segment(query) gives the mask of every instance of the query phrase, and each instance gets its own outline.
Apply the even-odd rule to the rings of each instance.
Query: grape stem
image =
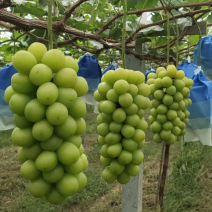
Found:
[[[155,204],[155,210],[156,208],[158,203],[159,191],[161,180],[162,167],[163,163],[164,151],[165,147],[165,143],[163,140],[162,149],[161,155],[160,166],[158,178],[158,182],[156,195]]]
[[[48,0],[48,25],[47,23],[48,34],[49,48],[50,49],[48,50],[53,49],[53,41],[52,26],[52,9],[54,0]]]
[[[169,65],[169,61],[170,49],[170,19],[169,14],[170,13],[166,12],[167,20],[167,67]]]
[[[122,36],[122,57],[123,67],[124,69],[126,65],[125,50],[125,46],[126,48],[125,41],[126,29],[127,13],[127,0],[122,0],[123,4],[124,13],[123,17],[123,21]]]
[[[168,4],[167,6],[165,2],[164,0],[160,0],[160,2],[166,15],[167,21],[167,66],[169,65],[169,61],[170,49],[170,18],[169,13],[167,9]],[[164,6],[166,5],[166,7]]]
[[[161,180],[160,184],[159,195],[159,200],[160,208],[161,212],[164,212],[164,191],[166,180],[168,167],[169,159],[169,155],[170,145],[166,144],[165,145],[165,152],[164,157],[163,168]]]
[[[13,28],[12,32],[13,40],[13,54],[17,53],[16,52],[16,48],[14,47],[16,47],[15,43],[16,41],[15,34],[15,30]]]
[[[16,50],[15,46],[16,48],[15,44],[16,40],[15,35],[15,29],[12,30],[13,42],[13,46],[14,50],[13,48],[13,54],[17,53],[16,52]],[[12,8],[12,12],[14,13],[14,8]]]
[[[174,18],[175,25],[176,27],[176,67],[178,67],[179,55],[179,36],[180,38],[179,33],[179,27],[177,21],[175,17],[171,11],[169,11],[170,15]]]
[[[176,28],[177,34],[176,47],[176,67],[178,67],[179,55],[179,27],[176,21]]]
[[[201,30],[195,18],[193,18],[193,20],[197,26],[199,33],[199,45],[198,58],[198,66],[201,66],[201,41],[202,35],[201,34]]]

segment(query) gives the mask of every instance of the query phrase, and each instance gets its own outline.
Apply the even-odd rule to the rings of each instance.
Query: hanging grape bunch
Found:
[[[193,84],[193,80],[186,78],[184,73],[182,70],[178,71],[174,65],[168,65],[167,70],[163,67],[159,67],[156,71],[156,73],[150,73],[147,77],[147,84],[149,84],[151,91],[151,95],[152,101],[149,119],[150,124],[150,130],[154,133],[153,137],[153,141],[159,143],[164,140],[167,144],[172,144],[176,141],[181,140],[181,137],[186,134],[186,125],[189,121],[190,112],[185,108],[193,103],[189,97],[190,95],[190,90]]]
[[[100,161],[105,168],[102,174],[102,178],[108,183],[112,183],[116,180],[123,185],[130,181],[130,176],[136,176],[139,172],[139,166],[142,162],[144,157],[142,152],[140,149],[145,145],[145,131],[148,126],[144,118],[144,110],[150,107],[150,101],[148,97],[150,93],[150,89],[148,85],[144,84],[144,74],[138,71],[128,70],[119,68],[114,71],[108,71],[102,78],[102,82],[99,84],[98,89],[94,94],[95,101],[98,101],[98,109],[100,113],[97,117],[97,121],[98,125],[97,129],[99,136],[98,141],[102,146],[100,151],[101,153]]]
[[[13,64],[18,72],[11,79],[11,85],[5,90],[5,99],[14,115],[14,120],[16,127],[12,133],[12,140],[15,145],[21,147],[18,152],[18,159],[22,164],[20,171],[24,179],[29,180],[27,188],[31,195],[37,198],[45,197],[47,201],[53,204],[62,204],[68,197],[81,190],[86,186],[87,179],[83,171],[87,170],[88,162],[86,156],[83,152],[82,140],[81,135],[86,131],[86,124],[83,117],[86,113],[86,103],[78,97],[87,93],[88,89],[87,83],[83,77],[77,77],[78,65],[72,57],[64,55],[62,51],[55,49],[47,51],[45,45],[36,42],[30,45],[27,51],[20,51],[15,54],[13,58]]]

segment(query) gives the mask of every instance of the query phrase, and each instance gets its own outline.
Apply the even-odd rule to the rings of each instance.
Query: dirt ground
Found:
[[[66,212],[121,212],[121,186],[117,183],[108,186],[101,177],[102,168],[99,161],[99,155],[100,146],[97,142],[96,124],[95,119],[96,115],[89,113],[86,116],[87,129],[86,133],[83,137],[83,145],[90,164],[86,174],[88,178],[88,184],[84,190],[70,198],[63,206],[53,206],[45,202],[45,199],[37,199],[29,195],[26,189],[27,181],[22,178],[20,174],[20,164],[17,160],[16,155],[18,148],[13,145],[10,139],[11,131],[1,132],[0,137],[0,212],[57,212],[61,211]],[[194,212],[198,211],[205,212],[212,212],[212,200],[211,196],[212,190],[212,164],[210,159],[212,159],[212,149],[208,147],[204,147],[199,143],[189,143],[183,146],[185,150],[181,151],[181,143],[176,143],[170,147],[170,161],[165,193],[165,212]],[[162,145],[150,142],[152,136],[149,129],[146,134],[146,144],[144,148],[144,152],[145,158],[144,162],[143,191],[143,212],[150,212],[159,211],[159,207],[155,208],[155,201]]]

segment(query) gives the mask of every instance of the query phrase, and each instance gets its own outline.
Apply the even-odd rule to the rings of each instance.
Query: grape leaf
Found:
[[[142,0],[138,1],[138,2],[136,6],[136,9],[142,9],[156,7],[158,6],[158,2],[160,1],[157,0]]]
[[[207,18],[207,21],[210,23],[212,23],[212,13],[210,13]]]
[[[23,4],[19,5],[16,6],[14,10],[15,13],[29,14],[39,17],[43,17],[46,13],[47,12],[39,8],[35,5],[28,3],[24,5]]]

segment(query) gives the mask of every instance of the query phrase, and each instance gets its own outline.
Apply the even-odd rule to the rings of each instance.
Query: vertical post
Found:
[[[122,212],[142,212],[142,202],[143,174],[143,162],[140,166],[140,170],[139,174],[135,177],[131,177],[131,179],[129,183],[125,185],[122,186]],[[126,55],[126,69],[138,70],[144,73],[145,71],[145,61],[142,61],[134,56],[135,55]],[[135,52],[137,53],[141,53],[144,51],[142,50],[143,46],[141,42],[139,42],[141,38],[137,38]]]

